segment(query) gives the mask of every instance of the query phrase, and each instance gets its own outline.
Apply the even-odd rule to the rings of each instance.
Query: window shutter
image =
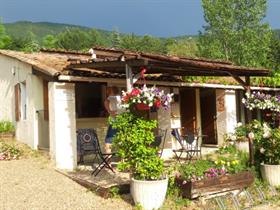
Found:
[[[15,115],[16,121],[19,121],[21,117],[21,112],[20,108],[21,100],[20,88],[20,84],[16,84],[15,87]]]
[[[49,113],[48,98],[48,81],[44,80],[43,83],[43,95],[44,111],[44,120],[49,120]]]

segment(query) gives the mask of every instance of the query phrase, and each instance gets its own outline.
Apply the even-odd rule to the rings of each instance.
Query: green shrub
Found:
[[[15,128],[13,124],[9,121],[0,121],[0,133],[13,132],[15,131]]]
[[[163,161],[157,154],[157,148],[153,148],[150,146],[154,139],[153,129],[157,127],[157,122],[154,120],[148,120],[135,115],[129,112],[118,115],[115,120],[111,120],[112,127],[118,130],[116,135],[113,140],[113,144],[117,151],[118,156],[123,160],[118,164],[118,168],[123,171],[128,170],[132,175],[135,179],[144,180],[152,180],[161,178],[163,174]]]

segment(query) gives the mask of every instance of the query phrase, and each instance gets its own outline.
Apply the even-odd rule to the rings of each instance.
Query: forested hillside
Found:
[[[6,43],[6,48],[14,50],[31,51],[36,51],[43,47],[48,48],[57,48],[69,50],[78,50],[87,51],[90,47],[94,45],[108,47],[122,48],[140,51],[168,54],[175,54],[185,56],[196,56],[197,49],[195,41],[195,37],[185,35],[171,38],[161,38],[148,35],[141,36],[133,34],[127,34],[121,33],[117,30],[109,31],[97,29],[74,25],[54,23],[44,22],[39,22],[35,23],[26,21],[19,22],[3,24],[3,28],[6,34],[10,39],[5,41]]]
[[[90,28],[82,26],[76,25],[57,23],[45,22],[38,22],[22,21],[18,21],[20,22],[8,23],[3,24],[5,27],[6,31],[9,35],[17,38],[24,37],[28,36],[31,31],[38,39],[38,40],[42,40],[46,35],[56,35],[70,28],[77,28],[81,30],[87,31],[91,29]],[[102,36],[109,36],[112,32],[104,30],[96,29]]]

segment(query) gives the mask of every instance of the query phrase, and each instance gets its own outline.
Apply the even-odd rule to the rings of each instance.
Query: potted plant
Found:
[[[129,92],[124,92],[122,97],[123,105],[127,111],[122,114],[118,115],[115,119],[111,121],[113,127],[117,129],[117,133],[114,138],[113,143],[118,155],[122,160],[118,165],[119,170],[130,171],[131,179],[130,191],[135,203],[139,203],[143,208],[148,210],[160,208],[164,201],[168,183],[168,178],[162,173],[164,172],[163,161],[157,154],[158,149],[150,146],[155,138],[153,131],[157,126],[157,120],[149,120],[146,114],[142,112],[150,112],[143,105],[139,106],[138,104],[144,104],[149,107],[161,107],[168,108],[172,95],[166,94],[154,87],[150,88],[144,86],[141,88],[135,88]]]
[[[236,148],[241,151],[249,152],[249,148],[248,137],[247,138],[248,133],[247,130],[248,132],[247,126],[242,124],[240,121],[236,126],[233,133],[230,133],[226,134],[226,141],[228,141],[234,144],[235,144]]]
[[[262,138],[265,127],[265,126],[269,126],[265,123],[263,124],[257,120],[253,120],[251,123],[244,125],[243,124],[239,122],[235,128],[233,133],[230,133],[226,135],[226,140],[234,144],[238,150],[243,151],[249,153],[249,137],[255,139],[257,139]]]
[[[265,180],[271,185],[276,186],[280,186],[280,175],[279,177],[280,171],[280,130],[279,128],[273,129],[269,128],[266,124],[264,131],[263,129],[263,136],[262,138],[258,138],[254,140],[255,148],[255,159],[260,166],[260,169],[262,177]]]

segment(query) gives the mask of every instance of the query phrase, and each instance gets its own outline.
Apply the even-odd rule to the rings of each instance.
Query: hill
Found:
[[[96,28],[91,28],[83,26],[77,25],[59,23],[43,22],[20,21],[19,21],[18,22],[10,23],[4,23],[5,28],[7,33],[11,36],[18,38],[19,37],[24,37],[28,35],[28,33],[32,32],[36,37],[39,41],[41,41],[43,37],[49,34],[55,35],[66,30],[68,28],[79,28],[79,29],[87,31]],[[112,31],[105,30],[99,29],[95,29],[105,38],[110,39],[111,35],[112,35]],[[171,38],[177,40],[187,39],[190,37],[195,37],[197,36],[183,35],[182,36],[170,37]],[[123,35],[125,34],[121,34],[119,35]],[[138,36],[136,37],[140,37],[142,36]],[[160,39],[164,39],[166,38],[162,38]]]
[[[78,28],[86,31],[91,30],[91,28],[77,25],[65,24],[60,23],[42,22],[18,21],[20,22],[8,23],[4,24],[6,31],[9,35],[18,38],[27,36],[31,31],[39,41],[41,41],[43,37],[49,34],[54,35],[64,31],[68,28]],[[106,37],[110,36],[112,32],[104,30],[98,29],[96,29],[101,35]]]

